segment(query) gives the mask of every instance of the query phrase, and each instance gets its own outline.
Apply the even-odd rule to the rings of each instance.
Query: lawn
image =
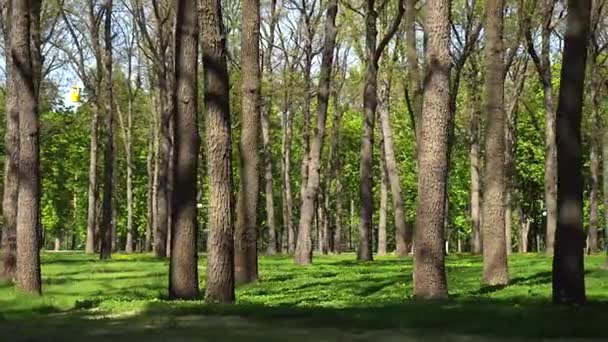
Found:
[[[370,263],[356,263],[352,254],[316,257],[313,267],[296,267],[288,256],[260,257],[260,280],[257,284],[241,286],[237,289],[237,304],[229,306],[208,306],[200,302],[173,302],[165,300],[166,293],[168,262],[148,255],[115,255],[111,261],[98,261],[96,257],[75,253],[46,253],[42,255],[43,297],[33,298],[16,295],[9,283],[0,284],[0,341],[235,341],[239,340],[282,341],[476,341],[525,340],[586,338],[599,341],[608,339],[608,271],[601,270],[604,256],[586,258],[586,284],[590,304],[583,307],[557,307],[550,304],[551,284],[551,259],[535,255],[515,255],[510,258],[511,286],[484,288],[480,286],[481,262],[480,257],[464,255],[447,257],[447,268],[451,299],[443,302],[419,302],[412,298],[412,261],[386,257]],[[205,262],[203,257],[200,264],[201,289],[204,289]]]

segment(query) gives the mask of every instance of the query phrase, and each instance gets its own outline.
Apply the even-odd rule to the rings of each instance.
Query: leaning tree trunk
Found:
[[[234,258],[232,194],[231,127],[229,101],[229,78],[227,64],[221,4],[221,0],[200,0],[201,23],[201,44],[203,59],[204,85],[204,107],[206,111],[206,129],[208,174],[209,180],[208,217],[208,243],[207,288],[205,294],[205,301],[209,303],[226,303],[233,302],[235,298],[234,285]]]
[[[199,141],[197,113],[198,109],[198,76],[198,21],[197,0],[181,0],[176,3],[175,66],[175,111],[173,119],[175,134],[174,154],[175,162],[174,170],[175,174],[174,179],[171,237],[171,252],[169,276],[169,294],[170,298],[189,299],[195,299],[199,296],[198,275],[197,238],[197,167],[199,148]]]
[[[239,149],[240,183],[237,204],[237,214],[235,230],[235,279],[237,283],[248,283],[255,282],[258,278],[257,233],[257,211],[259,191],[259,176],[258,139],[260,123],[260,78],[259,55],[260,5],[258,0],[242,0],[241,51],[242,102],[241,117],[241,133]]]
[[[390,120],[389,104],[385,102],[384,98],[388,98],[389,94],[387,89],[383,89],[381,97],[383,101],[379,109],[380,125],[384,151],[384,160],[386,168],[388,182],[390,187],[393,204],[395,227],[396,252],[397,256],[402,257],[408,256],[412,242],[412,236],[408,232],[406,228],[406,220],[403,196],[394,147],[393,136]]]
[[[315,208],[315,200],[317,199],[320,182],[320,173],[321,155],[323,146],[330,91],[330,86],[335,44],[337,32],[337,28],[335,23],[338,9],[338,0],[330,0],[327,10],[327,16],[325,24],[325,35],[318,91],[317,123],[309,155],[308,172],[305,195],[302,199],[298,232],[298,243],[296,247],[295,260],[296,264],[304,265],[312,263],[312,245],[310,240]]]
[[[4,225],[2,228],[1,247],[2,269],[0,276],[9,279],[14,278],[16,270],[16,230],[18,206],[19,180],[19,116],[18,95],[15,91],[13,83],[15,79],[17,71],[13,69],[11,57],[5,59],[7,72],[6,117],[5,150],[5,165],[3,203],[2,209]],[[11,10],[12,6],[11,1],[7,1],[8,5],[3,16],[6,25],[4,35],[5,43],[10,43],[12,15]]]
[[[16,266],[18,271],[16,275],[16,287],[22,291],[34,294],[41,294],[41,281],[39,247],[39,234],[38,229],[40,210],[40,173],[38,101],[34,90],[35,86],[32,59],[34,53],[30,47],[30,25],[35,24],[30,22],[30,10],[39,6],[39,2],[35,3],[23,1],[12,2],[11,12],[10,50],[13,79],[11,83],[14,87],[13,95],[19,105],[19,154],[18,169],[19,175],[18,210],[16,220]]]
[[[449,95],[450,83],[450,49],[449,3],[442,0],[429,0],[426,4],[427,13],[425,26],[428,34],[426,82],[424,87],[423,102],[424,111],[420,118],[418,128],[418,193],[425,195],[418,197],[414,253],[414,293],[417,298],[428,299],[443,298],[447,297],[447,284],[445,271],[444,240],[444,229],[445,203],[447,195],[449,129],[450,115]]]
[[[101,242],[100,255],[100,259],[110,259],[112,250],[112,221],[113,209],[114,173],[114,160],[115,156],[113,131],[114,121],[114,114],[112,64],[112,34],[111,27],[113,0],[106,0],[104,3],[105,11],[104,34],[105,46],[103,54],[104,78],[105,91],[104,95],[105,99],[105,142],[104,165],[103,189],[102,210],[102,219],[100,227],[100,236]]]
[[[482,205],[483,257],[484,264],[482,282],[487,285],[503,285],[509,282],[505,236],[505,213],[504,209],[505,175],[505,132],[504,87],[503,72],[504,68],[503,47],[503,18],[504,0],[488,0],[486,11],[486,42],[485,55],[487,68],[485,85],[486,125],[484,182],[484,200]]]
[[[591,0],[569,0],[568,5],[567,30],[565,35],[558,108],[557,112],[558,212],[562,213],[558,216],[553,264],[553,303],[581,304],[586,301],[584,274],[584,248],[585,240],[583,228],[583,190],[581,140],[581,122],[586,61],[591,5]]]

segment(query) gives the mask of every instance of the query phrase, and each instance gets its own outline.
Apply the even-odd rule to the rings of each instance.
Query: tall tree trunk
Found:
[[[13,79],[10,83],[14,88],[13,94],[16,98],[15,104],[19,103],[19,152],[18,169],[19,179],[18,206],[16,222],[16,266],[18,271],[16,275],[16,287],[22,291],[33,294],[41,294],[41,281],[39,247],[40,236],[38,230],[40,210],[40,169],[38,101],[34,90],[35,84],[32,61],[34,52],[30,45],[30,25],[38,25],[31,22],[33,16],[29,15],[32,8],[40,8],[39,0],[29,1],[16,1],[11,4],[10,51]]]
[[[88,193],[87,227],[85,253],[95,253],[97,244],[96,234],[97,220],[97,201],[98,197],[97,180],[98,145],[98,137],[99,113],[100,109],[97,105],[93,110],[93,114],[91,119],[90,132],[90,151],[89,170]]]
[[[601,91],[601,82],[596,72],[596,58],[595,53],[592,53],[590,65],[591,89],[591,99],[592,103],[591,110],[591,124],[592,126],[590,138],[590,195],[589,204],[590,208],[589,217],[588,243],[587,245],[589,254],[596,254],[598,251],[598,241],[599,211],[598,204],[599,192],[600,160],[599,162],[600,138],[601,133],[600,124],[600,101],[599,94]]]
[[[409,82],[409,87],[412,94],[412,99],[413,105],[411,109],[415,112],[412,115],[414,127],[416,122],[420,122],[420,117],[422,114],[422,104],[423,86],[421,81],[416,34],[416,19],[417,11],[416,6],[417,0],[406,0],[405,3],[406,8],[404,21],[406,33],[406,45]],[[418,135],[415,131],[415,136],[418,137]]]
[[[484,200],[482,205],[483,255],[484,264],[482,282],[487,285],[503,285],[509,282],[505,236],[504,197],[505,187],[505,133],[504,84],[503,75],[504,71],[503,22],[504,0],[488,0],[486,11],[486,40],[485,55],[487,68],[485,86],[486,126],[484,185]]]
[[[553,303],[582,303],[586,301],[584,274],[584,246],[585,240],[583,228],[582,199],[583,190],[581,140],[581,122],[586,61],[591,5],[591,0],[569,0],[568,7],[567,28],[564,41],[564,47],[557,118],[558,198],[558,215],[553,264]]]
[[[158,78],[158,85],[160,96],[160,118],[158,135],[158,139],[156,193],[156,223],[155,221],[156,228],[154,236],[155,245],[154,250],[156,257],[166,257],[167,253],[166,249],[168,232],[169,212],[169,166],[171,150],[171,136],[170,131],[171,111],[168,98],[170,91],[166,67],[161,66],[164,70]]]
[[[379,218],[378,231],[378,238],[377,255],[383,256],[387,254],[387,225],[388,203],[388,179],[387,173],[388,173],[386,164],[384,161],[386,158],[385,154],[384,141],[381,141],[381,165],[380,169],[381,175],[381,183],[380,206]]]
[[[545,180],[544,189],[546,212],[547,211],[545,237],[546,251],[547,255],[552,256],[554,249],[555,232],[557,221],[557,171],[555,107],[554,102],[550,45],[551,41],[553,12],[556,0],[542,0],[542,14],[544,19],[541,34],[541,51],[540,56],[536,53],[531,32],[529,27],[526,28],[527,49],[535,64],[539,79],[543,89],[543,95],[545,114]]]
[[[344,214],[343,191],[342,180],[340,174],[341,166],[339,162],[336,169],[337,170],[336,187],[336,211],[335,220],[334,243],[334,252],[337,254],[341,254],[344,249],[344,243],[343,220]]]
[[[426,4],[427,13],[425,26],[428,32],[427,65],[423,98],[424,112],[421,116],[418,127],[418,193],[425,196],[418,196],[414,254],[414,293],[416,297],[426,299],[443,298],[447,297],[447,285],[444,260],[444,226],[445,204],[447,193],[449,127],[450,117],[449,98],[450,76],[450,49],[449,2],[441,0],[429,0]]]
[[[481,134],[480,129],[481,113],[480,104],[482,103],[481,94],[479,87],[478,70],[476,63],[471,63],[472,69],[470,73],[469,82],[471,89],[469,93],[470,112],[469,127],[469,135],[470,143],[469,156],[471,171],[471,207],[470,211],[471,219],[471,252],[475,254],[481,254],[482,250],[481,217],[481,158],[480,154]]]
[[[365,20],[366,40],[366,63],[363,97],[363,104],[364,114],[360,161],[359,193],[361,202],[360,207],[359,244],[356,258],[360,261],[369,261],[373,260],[372,247],[373,215],[374,208],[373,207],[374,198],[373,193],[373,155],[374,131],[377,102],[377,72],[378,66],[374,58],[377,42],[377,13],[375,7],[375,0],[369,0],[367,4]]]
[[[287,230],[288,248],[288,253],[291,254],[295,252],[296,244],[296,233],[294,229],[292,217],[293,207],[293,199],[291,187],[291,179],[290,175],[291,171],[291,150],[292,128],[292,116],[290,106],[288,104],[290,100],[286,97],[283,117],[282,122],[283,128],[281,149],[282,153],[281,163],[282,169],[282,196],[283,220],[284,230]]]
[[[384,162],[386,166],[387,177],[390,187],[393,204],[395,227],[395,232],[396,254],[400,257],[406,257],[409,253],[412,242],[412,236],[407,233],[405,211],[400,178],[395,154],[392,130],[390,122],[390,116],[388,98],[390,90],[382,87],[381,94],[381,104],[379,110],[380,123],[384,152]]]
[[[113,131],[114,121],[114,114],[112,64],[112,14],[113,0],[105,0],[103,5],[105,9],[104,32],[104,37],[105,45],[103,53],[104,79],[105,90],[104,94],[105,110],[105,135],[104,169],[103,188],[102,211],[102,219],[100,227],[100,235],[101,242],[100,255],[100,259],[110,259],[112,250],[112,220],[113,210],[114,172],[114,160],[115,156]]]
[[[277,253],[277,244],[281,242],[277,240],[277,234],[274,203],[274,187],[272,166],[271,135],[270,128],[271,130],[270,120],[273,104],[274,89],[274,84],[271,79],[274,71],[272,64],[272,56],[274,44],[275,30],[278,19],[276,11],[277,0],[272,0],[271,3],[269,30],[268,47],[265,53],[264,70],[264,77],[269,85],[268,93],[266,96],[265,108],[261,111],[261,118],[262,136],[264,151],[264,169],[266,209],[266,220],[269,232],[267,253],[272,255]]]
[[[260,5],[258,0],[242,0],[241,49],[242,102],[241,119],[241,136],[239,148],[240,164],[240,183],[238,195],[235,240],[235,279],[237,283],[248,283],[255,282],[258,278],[257,241],[257,210],[259,194],[259,176],[258,139],[260,123],[260,80],[259,55]]]
[[[16,92],[14,83],[17,72],[12,65],[12,58],[10,56],[5,59],[7,72],[6,119],[5,148],[6,152],[5,159],[4,189],[3,196],[3,219],[4,225],[2,231],[1,243],[2,253],[2,271],[0,275],[5,278],[10,279],[14,278],[16,270],[16,255],[17,251],[16,238],[16,230],[18,207],[19,181],[19,116],[18,95]],[[6,12],[2,14],[6,27],[4,34],[4,41],[10,45],[11,35],[10,31],[12,22],[12,1],[9,0],[5,9]]]
[[[234,285],[234,245],[233,240],[234,226],[233,221],[231,141],[231,129],[229,99],[229,82],[221,4],[221,0],[200,0],[201,26],[201,43],[203,58],[204,84],[204,106],[207,115],[206,120],[207,158],[209,179],[208,242],[207,287],[205,294],[205,301],[212,303],[224,303],[233,302],[235,298]]]
[[[154,230],[154,171],[154,160],[155,158],[154,153],[154,131],[155,129],[151,127],[150,130],[150,135],[148,143],[148,150],[146,158],[146,167],[148,178],[148,190],[147,188],[148,195],[146,200],[147,206],[147,214],[146,235],[144,243],[144,251],[148,252],[152,251],[152,233]]]
[[[175,63],[175,112],[173,117],[175,133],[175,156],[173,198],[171,237],[171,249],[169,287],[169,294],[170,298],[189,299],[194,299],[199,295],[198,278],[197,235],[197,167],[199,147],[198,121],[197,117],[198,105],[198,21],[197,0],[180,0],[176,4]]]
[[[314,56],[313,47],[313,43],[315,32],[311,17],[315,10],[316,1],[312,3],[312,8],[309,8],[310,4],[307,0],[302,0],[301,5],[299,9],[304,20],[304,30],[305,30],[303,51],[304,55],[303,86],[303,90],[304,96],[302,106],[303,124],[303,128],[301,173],[300,196],[303,204],[306,194],[307,186],[308,182],[310,150],[310,116],[312,97],[312,64]],[[300,234],[298,230],[296,245],[300,245],[307,242],[299,240]],[[312,252],[312,244],[310,248]]]
[[[324,138],[329,97],[335,44],[337,32],[337,28],[335,23],[338,9],[338,0],[330,0],[328,5],[325,26],[325,33],[318,91],[317,121],[312,144],[310,148],[308,168],[308,175],[300,212],[300,219],[298,229],[298,237],[295,256],[295,263],[301,265],[310,264],[312,261],[312,247],[310,239],[314,215],[315,201],[318,196],[320,181],[321,156],[323,148]]]
[[[132,127],[133,105],[133,97],[130,93],[129,100],[127,118],[126,147],[127,178],[126,182],[127,200],[127,235],[125,249],[125,253],[132,253],[134,250],[134,235],[135,233],[133,229],[133,208],[134,204],[133,197],[133,167],[132,144]],[[149,169],[149,163],[152,162],[147,160],[148,171]]]

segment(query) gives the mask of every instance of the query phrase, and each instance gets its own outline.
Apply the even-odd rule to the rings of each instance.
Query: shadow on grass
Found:
[[[29,340],[94,341],[111,339],[115,341],[162,341],[170,337],[182,341],[208,340],[231,341],[246,339],[256,341],[288,340],[293,341],[316,340],[358,340],[373,341],[391,338],[398,340],[440,340],[464,338],[468,341],[486,341],[496,339],[585,338],[595,338],[599,340],[606,337],[604,326],[608,316],[608,302],[598,302],[582,307],[556,307],[545,301],[534,301],[526,298],[514,301],[481,300],[477,301],[453,300],[438,302],[413,301],[336,309],[316,307],[266,306],[248,304],[230,305],[206,305],[200,302],[175,302],[161,301],[149,303],[139,312],[129,316],[115,317],[88,310],[77,310],[60,314],[48,308],[37,319],[11,320],[0,320],[0,328],[10,341]],[[77,309],[89,309],[97,303],[82,303]]]

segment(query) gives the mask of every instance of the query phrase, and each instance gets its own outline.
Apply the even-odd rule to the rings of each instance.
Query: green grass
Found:
[[[356,263],[352,254],[338,256],[316,257],[314,265],[307,267],[294,267],[291,257],[260,257],[260,280],[257,284],[241,286],[237,289],[237,304],[229,306],[209,306],[199,302],[172,302],[166,300],[168,262],[145,255],[115,255],[111,261],[99,261],[95,256],[67,253],[44,253],[43,258],[43,298],[34,298],[17,294],[9,283],[0,283],[0,341],[186,341],[233,341],[245,339],[262,341],[353,340],[438,341],[537,340],[543,338],[589,338],[604,341],[608,336],[608,272],[601,269],[604,256],[586,258],[586,285],[590,304],[583,307],[558,307],[550,304],[551,286],[551,259],[535,255],[515,255],[510,258],[509,267],[512,280],[510,286],[485,288],[480,286],[481,261],[479,257],[464,255],[447,257],[447,268],[451,300],[440,302],[419,302],[412,298],[412,261],[386,257],[370,263]],[[204,290],[205,260],[200,259],[200,288]]]

